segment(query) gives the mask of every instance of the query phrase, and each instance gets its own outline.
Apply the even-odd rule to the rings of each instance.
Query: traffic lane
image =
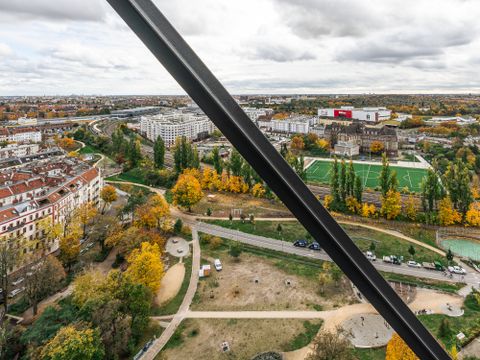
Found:
[[[231,239],[237,241],[254,246],[258,246],[272,250],[288,253],[305,257],[328,261],[332,261],[328,255],[323,251],[316,251],[308,249],[296,247],[290,242],[282,241],[251,234],[244,233],[240,231],[225,228],[215,225],[208,224],[200,222],[196,222],[195,224],[199,230],[213,235]],[[420,277],[428,279],[439,280],[452,283],[463,282],[472,285],[478,285],[478,280],[476,274],[467,274],[463,280],[461,275],[453,275],[451,278],[442,274],[444,272],[408,267],[406,264],[398,265],[389,264],[378,261],[372,262],[376,269],[380,271],[389,272],[416,277]]]

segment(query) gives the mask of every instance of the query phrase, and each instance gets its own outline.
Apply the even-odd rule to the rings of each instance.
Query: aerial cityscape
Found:
[[[180,89],[107,4],[96,0],[74,1],[68,6],[58,1],[0,2],[0,133],[0,359],[91,360],[109,359],[160,360],[194,359],[303,360],[411,360],[420,359],[351,279],[326,252],[327,240],[313,236],[260,175],[218,127],[198,104]],[[312,200],[327,210],[374,268],[415,315],[453,360],[480,360],[480,95],[475,48],[480,38],[471,14],[480,7],[472,1],[449,0],[432,10],[429,20],[415,15],[428,5],[426,0],[418,1],[396,21],[410,15],[411,29],[389,21],[404,7],[399,3],[339,1],[340,11],[330,1],[248,0],[242,6],[211,0],[199,5],[191,1],[156,1],[159,7],[218,75],[246,116],[244,121],[261,133],[286,163],[313,193]],[[377,30],[366,25],[373,17],[379,18]],[[238,47],[234,51],[226,37],[237,39]],[[210,24],[220,15],[217,25],[225,27],[221,32]],[[337,55],[323,55],[322,49],[337,50]],[[202,18],[208,20],[204,29],[194,22]],[[448,16],[462,21],[462,25],[445,20]],[[25,22],[16,32],[14,19]],[[383,53],[371,41],[387,48]],[[466,60],[461,69],[454,60]],[[238,19],[252,16],[245,25]],[[463,36],[467,25],[473,34]],[[356,23],[348,17],[360,15]],[[435,21],[444,20],[444,29]]]

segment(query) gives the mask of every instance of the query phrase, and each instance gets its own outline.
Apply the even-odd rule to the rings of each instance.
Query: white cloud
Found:
[[[479,60],[480,31],[476,16],[480,10],[480,3],[476,1],[446,0],[434,4],[429,0],[250,0],[236,1],[210,0],[153,0],[223,83],[234,93],[357,92],[467,91],[472,92],[480,91],[480,78],[477,71]],[[0,95],[94,93],[111,94],[157,94],[182,93],[181,89],[104,0],[0,0]]]

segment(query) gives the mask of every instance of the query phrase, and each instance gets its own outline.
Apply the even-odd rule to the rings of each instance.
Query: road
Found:
[[[292,246],[291,242],[282,241],[265,237],[241,232],[237,230],[233,230],[215,225],[201,222],[193,223],[198,231],[225,238],[237,241],[254,246],[296,255],[313,259],[317,259],[327,261],[332,261],[328,255],[323,251],[316,251]],[[421,268],[415,268],[409,267],[404,264],[400,265],[393,265],[377,261],[372,263],[377,270],[405,275],[454,283],[460,282],[465,283],[469,286],[478,286],[480,282],[480,274],[472,272],[468,273],[463,279],[461,275],[455,275],[451,278],[444,276],[442,272],[436,271],[432,271]]]

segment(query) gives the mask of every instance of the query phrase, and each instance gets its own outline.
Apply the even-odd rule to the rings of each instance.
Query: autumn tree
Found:
[[[417,202],[415,198],[411,195],[407,198],[407,199],[404,204],[404,212],[406,217],[412,221],[416,219],[417,215]]]
[[[139,207],[135,212],[135,222],[137,225],[149,228],[165,229],[164,225],[167,220],[169,216],[170,212],[169,206],[164,197],[158,194],[154,194],[148,199],[147,203]]]
[[[172,190],[173,197],[173,201],[175,205],[179,205],[183,207],[188,209],[189,212],[191,212],[191,208],[196,204],[202,199],[203,195],[199,181],[195,177],[185,174],[179,175],[179,177],[175,185]]]
[[[0,289],[3,295],[3,305],[4,311],[0,313],[0,324],[3,323],[3,316],[7,313],[8,305],[8,296],[6,296],[10,290],[10,280],[9,274],[17,265],[21,264],[23,255],[23,247],[18,245],[24,243],[24,238],[18,238],[0,237]]]
[[[258,184],[253,185],[251,192],[254,197],[258,197],[259,198],[264,196],[266,192],[265,188],[260,183],[256,183]]]
[[[379,154],[380,153],[384,150],[384,146],[383,142],[375,140],[376,141],[372,141],[372,142],[370,145],[370,151],[375,154]]]
[[[391,339],[387,344],[386,355],[385,360],[419,360],[419,359],[398,334],[394,333]]]
[[[74,210],[74,219],[78,220],[82,227],[82,237],[85,237],[88,224],[97,214],[97,209],[93,203],[94,202],[86,202],[82,204],[78,207],[78,208]]]
[[[462,221],[462,217],[460,213],[454,208],[452,202],[448,196],[439,201],[438,206],[438,219],[440,224],[444,226],[448,226]]]
[[[62,328],[58,331],[54,338],[48,341],[41,351],[41,358],[45,360],[102,360],[105,354],[104,347],[101,341],[99,333],[97,329],[76,329],[73,325],[69,325]]]
[[[402,209],[401,202],[401,196],[399,192],[392,189],[390,189],[382,199],[382,205],[381,212],[385,217],[385,218],[389,220],[396,219],[400,214]]]
[[[77,260],[80,253],[80,238],[74,233],[61,237],[59,243],[59,248],[60,252],[59,257],[60,260],[66,268],[70,271],[71,267]]]
[[[145,242],[141,244],[141,248],[133,250],[127,259],[129,265],[126,274],[132,281],[147,286],[154,294],[158,289],[164,273],[164,268],[161,259],[161,253],[158,245]]]
[[[303,150],[305,146],[304,141],[302,136],[298,135],[297,135],[293,137],[291,143],[291,148],[297,150]]]
[[[154,151],[154,164],[156,168],[160,169],[164,167],[165,159],[165,144],[163,140],[160,136],[158,136],[154,143],[153,149]]]
[[[474,203],[470,204],[469,209],[466,214],[465,219],[466,223],[471,226],[480,226],[480,203],[478,202],[472,202]]]
[[[363,203],[362,206],[361,211],[361,215],[364,217],[368,218],[374,216],[376,212],[376,208],[374,204]]]
[[[100,198],[103,200],[103,204],[101,212],[102,216],[104,214],[106,206],[109,205],[117,200],[118,196],[115,187],[114,187],[110,185],[105,185],[107,186],[103,187],[100,193]]]
[[[306,360],[355,360],[356,358],[352,352],[352,347],[350,342],[344,331],[340,328],[338,328],[333,331],[322,330],[313,341],[313,348],[311,353],[307,356]]]
[[[25,278],[25,293],[27,298],[33,309],[33,315],[36,316],[38,309],[38,302],[46,296],[57,290],[62,281],[65,279],[66,275],[62,265],[53,255],[49,255],[40,262],[34,271],[31,271]]]

